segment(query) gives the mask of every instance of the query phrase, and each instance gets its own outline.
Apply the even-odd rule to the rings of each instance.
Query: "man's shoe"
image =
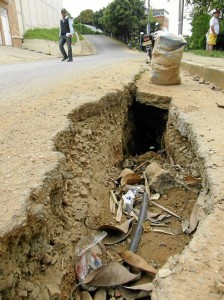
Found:
[[[74,60],[72,59],[68,59],[67,62],[72,62]]]
[[[68,59],[68,57],[64,57],[61,61],[64,61]]]

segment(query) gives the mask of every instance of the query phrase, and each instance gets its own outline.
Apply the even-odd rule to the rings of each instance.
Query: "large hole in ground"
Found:
[[[81,142],[83,151],[87,144],[89,149],[93,148],[88,143],[83,143],[84,131],[92,128],[90,141],[95,136],[99,146],[92,140],[95,156],[91,156],[91,164],[93,168],[91,184],[91,197],[88,197],[88,203],[83,207],[77,208],[75,219],[85,220],[85,224],[79,231],[88,235],[97,234],[93,229],[103,224],[118,225],[119,223],[115,221],[116,215],[111,212],[109,202],[109,191],[113,190],[120,202],[125,191],[121,192],[121,187],[115,187],[114,182],[123,168],[130,168],[141,177],[147,166],[153,163],[159,165],[164,175],[151,188],[151,193],[159,192],[161,195],[157,203],[184,219],[189,219],[195,202],[198,196],[199,188],[182,188],[187,185],[184,181],[185,176],[190,175],[189,169],[184,169],[184,159],[181,166],[177,166],[167,158],[168,150],[165,145],[165,138],[168,116],[168,110],[140,103],[134,100],[129,109],[125,108],[125,112],[121,110],[119,106],[111,108],[107,111],[103,110],[104,116],[94,116],[80,123],[77,130],[76,141]],[[149,204],[148,211],[151,215],[157,215],[155,222],[147,220],[143,225],[144,229],[137,252],[140,256],[157,269],[162,267],[170,256],[180,253],[189,242],[191,237],[182,231],[181,221],[157,206]],[[107,262],[113,257],[115,261],[120,259],[118,254],[128,249],[133,237],[134,229],[127,238],[114,245],[110,245],[107,249],[110,254]],[[170,128],[167,140],[174,136],[187,151],[186,164],[188,164],[189,157],[193,155],[185,138],[183,140],[178,132],[171,132]],[[135,213],[140,209],[141,201],[138,197],[134,205]],[[127,215],[122,214],[121,223],[127,221]],[[148,276],[146,280],[152,281],[154,277]],[[83,160],[84,165],[90,163]],[[89,174],[86,168],[87,179]],[[170,144],[168,148],[173,148]],[[176,157],[178,162],[178,153]],[[164,184],[160,180],[164,180]]]
[[[130,144],[129,142],[127,153],[131,153],[133,155],[139,155],[151,150],[156,152],[164,148],[164,142],[163,138],[165,133],[168,116],[168,110],[159,108],[152,106],[143,104],[138,102],[134,102],[134,103],[130,109],[129,113],[130,119],[131,124],[128,125],[133,129],[132,135],[130,138]]]
[[[147,165],[157,163],[179,182],[183,182],[187,175],[199,176],[197,161],[189,143],[186,138],[181,136],[171,123],[167,125],[168,110],[163,110],[136,102],[135,97],[135,86],[130,86],[122,92],[108,95],[97,103],[84,105],[70,114],[71,125],[66,131],[59,133],[55,139],[55,149],[64,154],[65,158],[54,172],[48,176],[42,187],[31,195],[32,209],[30,216],[32,220],[32,226],[28,224],[23,233],[18,234],[18,242],[11,238],[17,244],[10,248],[10,239],[5,244],[5,253],[2,257],[0,267],[1,272],[0,277],[5,280],[0,292],[2,299],[35,299],[53,299],[71,299],[71,291],[80,292],[80,286],[74,291],[74,286],[78,283],[75,273],[75,249],[77,242],[85,236],[96,235],[98,226],[105,224],[118,224],[115,220],[116,215],[112,214],[110,210],[109,200],[110,190],[115,190],[120,201],[120,196],[113,183],[124,168],[130,168],[141,176]],[[147,221],[143,224],[144,229],[137,252],[140,256],[157,269],[163,266],[170,256],[180,253],[188,243],[191,237],[182,232],[181,223],[177,218],[162,216],[170,214],[155,206],[150,203],[148,211],[158,216],[158,227]],[[185,219],[189,219],[194,204],[198,196],[199,188],[195,186],[186,189],[178,185],[167,190],[162,187],[161,196],[156,202]],[[111,256],[106,258],[105,263],[109,262],[112,257],[119,259],[118,253],[127,250],[133,237],[133,230],[128,237],[115,245],[106,246]],[[141,200],[135,202],[134,208],[138,210]],[[128,217],[123,213],[121,223]],[[157,188],[153,186],[150,191],[155,193]],[[174,159],[168,160],[168,152]],[[10,271],[12,267],[15,271],[13,276]],[[153,280],[151,276],[146,280]],[[166,233],[159,232],[163,229]],[[18,256],[18,244],[20,252]]]

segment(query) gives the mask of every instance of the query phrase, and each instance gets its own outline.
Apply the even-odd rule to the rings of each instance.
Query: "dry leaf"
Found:
[[[198,209],[199,209],[197,204],[196,202],[194,206],[191,214],[189,227],[185,230],[185,233],[189,234],[193,232],[196,228],[198,224],[199,221],[198,216]]]
[[[118,228],[124,232],[125,233],[127,233],[128,232],[130,228],[130,224],[133,223],[134,218],[132,218],[128,220],[121,224],[116,226]]]
[[[123,260],[132,266],[133,266],[141,270],[148,272],[152,274],[156,274],[157,272],[157,270],[148,264],[143,258],[136,254],[128,250],[121,253],[120,254]]]
[[[124,287],[124,288],[132,290],[137,290],[148,291],[148,292],[152,291],[154,287],[152,283],[150,282],[148,283],[142,284],[130,286],[129,287],[125,286]]]
[[[128,174],[124,176],[121,179],[121,184],[122,186],[126,184],[139,184],[145,179],[141,178],[138,174]]]
[[[160,216],[159,215],[157,219],[160,221],[164,220],[164,219],[172,217],[170,216],[172,215],[162,214]]]
[[[185,177],[184,178],[184,182],[188,185],[192,186],[196,185],[201,182],[201,180],[191,176],[187,176]]]
[[[139,274],[134,274],[128,271],[127,268],[116,262],[110,262],[109,264],[101,267],[95,270],[86,276],[86,277],[83,283],[86,284],[93,286],[100,287],[108,287],[121,285],[137,279],[138,277],[139,279]]]
[[[127,168],[125,168],[120,174],[117,179],[119,179],[123,177],[128,174],[133,174],[134,173],[131,169]]]
[[[189,227],[190,224],[188,220],[182,220],[182,225],[181,223],[182,227],[182,231],[185,233],[187,233],[187,231]]]
[[[123,297],[124,298],[128,300],[142,299],[142,298],[150,296],[150,293],[146,291],[135,291],[127,289],[123,287],[118,289],[120,290],[120,291]]]

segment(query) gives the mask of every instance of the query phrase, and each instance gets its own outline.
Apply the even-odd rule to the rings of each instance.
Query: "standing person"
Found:
[[[59,37],[60,37],[59,46],[61,52],[63,57],[62,60],[63,61],[67,60],[67,62],[71,62],[73,61],[72,54],[72,45],[71,47],[72,41],[72,37],[74,33],[73,25],[71,19],[68,18],[66,9],[62,8],[61,11],[62,18],[60,22]],[[68,55],[66,52],[64,48],[64,44],[67,43],[68,51]]]
[[[219,23],[219,19],[221,11],[216,9],[213,12],[213,16],[210,20],[210,24],[208,40],[208,49],[211,53],[213,50],[213,46],[216,45],[217,40],[217,36],[219,33],[219,27],[220,29]]]

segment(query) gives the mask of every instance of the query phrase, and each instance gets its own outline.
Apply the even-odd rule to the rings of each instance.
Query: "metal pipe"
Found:
[[[134,235],[129,247],[129,250],[133,252],[134,253],[136,253],[138,248],[143,230],[143,225],[142,227],[143,222],[147,219],[148,199],[148,197],[147,193],[144,193],[142,199],[141,209],[140,212],[136,229],[135,230]]]

